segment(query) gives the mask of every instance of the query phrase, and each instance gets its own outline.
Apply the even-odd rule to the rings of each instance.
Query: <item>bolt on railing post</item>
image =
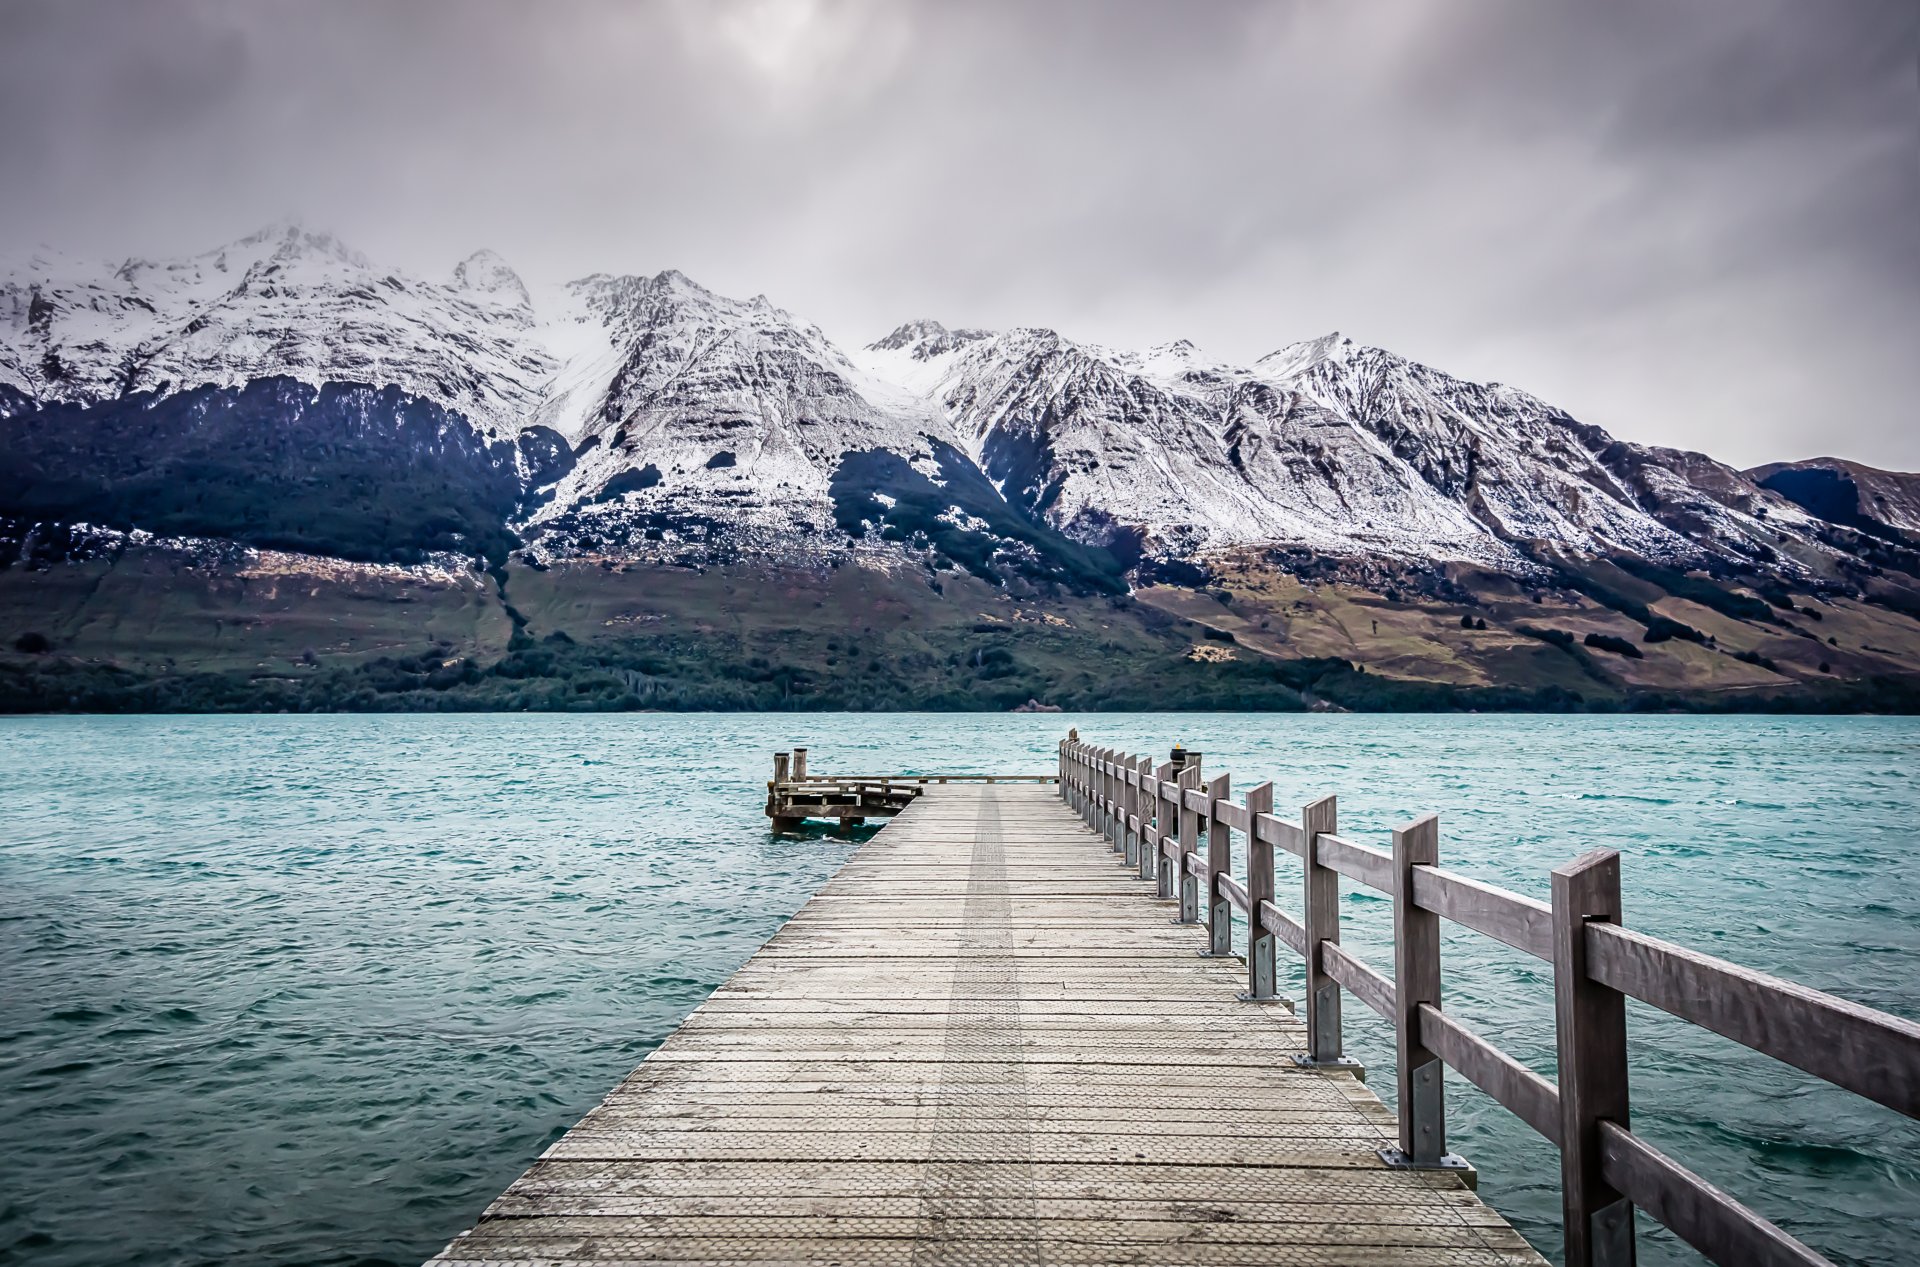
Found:
[[[1198,841],[1199,814],[1186,804],[1187,790],[1197,790],[1201,777],[1198,762],[1191,762],[1182,769],[1178,778],[1178,839],[1176,856],[1174,860],[1174,876],[1178,884],[1179,907],[1175,923],[1190,924],[1199,922],[1199,881],[1187,866],[1186,857],[1197,849]]]
[[[1301,819],[1304,863],[1303,924],[1305,939],[1307,1054],[1296,1058],[1296,1063],[1316,1067],[1357,1069],[1359,1065],[1343,1057],[1340,986],[1326,972],[1321,959],[1321,948],[1326,943],[1338,944],[1340,939],[1339,874],[1319,861],[1319,836],[1337,832],[1337,797],[1327,796],[1303,808]]]
[[[1399,1147],[1379,1150],[1384,1161],[1399,1168],[1467,1170],[1466,1162],[1446,1150],[1443,1062],[1420,1042],[1420,1005],[1441,1006],[1440,916],[1417,906],[1413,896],[1414,867],[1438,865],[1438,817],[1429,814],[1393,832],[1393,916],[1397,1103],[1399,1108]]]
[[[1274,801],[1273,785],[1267,781],[1249,790],[1244,798],[1248,821],[1247,840],[1248,945],[1247,964],[1247,989],[1239,995],[1242,1000],[1258,1002],[1276,998],[1276,938],[1261,927],[1261,903],[1274,899],[1274,856],[1272,843],[1258,838],[1258,816],[1271,814]]]
[[[1559,1085],[1565,1255],[1567,1267],[1631,1267],[1635,1259],[1633,1206],[1603,1178],[1599,1124],[1609,1120],[1624,1130],[1630,1123],[1625,996],[1588,976],[1586,926],[1591,923],[1620,923],[1622,911],[1618,852],[1600,849],[1551,872],[1557,1053]]]
[[[1230,875],[1231,855],[1230,829],[1218,816],[1218,806],[1230,797],[1230,775],[1223,774],[1210,781],[1208,788],[1208,898],[1207,907],[1209,939],[1206,953],[1210,956],[1231,956],[1232,903],[1220,881]]]

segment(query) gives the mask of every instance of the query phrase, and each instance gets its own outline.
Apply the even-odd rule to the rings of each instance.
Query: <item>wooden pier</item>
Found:
[[[1056,775],[997,775],[979,774],[815,776],[808,771],[806,747],[775,754],[773,777],[768,781],[765,811],[776,833],[798,831],[808,819],[833,820],[842,830],[865,824],[869,818],[891,818],[905,809],[926,787],[952,784],[1057,783]]]
[[[1624,997],[1632,995],[1912,1116],[1920,1113],[1920,1026],[1627,931],[1618,920],[1618,855],[1596,852],[1554,872],[1549,905],[1442,870],[1434,818],[1395,831],[1390,852],[1339,836],[1331,797],[1309,803],[1297,821],[1276,816],[1270,783],[1231,800],[1225,775],[1203,782],[1197,753],[1162,762],[1084,746],[1075,735],[1061,745],[1057,783],[929,782],[743,968],[438,1256],[433,1264],[1259,1263],[1358,1266],[1545,1263],[1472,1189],[1472,1172],[1447,1150],[1441,1064],[1467,1077],[1561,1147],[1569,1267],[1629,1267],[1635,1204],[1722,1264],[1824,1264],[1826,1260],[1637,1137],[1628,1126]],[[1551,963],[1561,1031],[1557,1083],[1523,1067],[1442,1011],[1438,924],[1444,917]],[[1389,1018],[1399,1036],[1398,1119],[1382,1107],[1340,1048],[1342,992]],[[1338,886],[1343,878],[1392,895],[1396,961],[1380,974],[1339,948]],[[1286,945],[1310,966],[1302,1015],[1275,995],[1274,956]],[[1231,954],[1234,916],[1253,921],[1248,955]],[[1232,832],[1247,845],[1246,879],[1230,874]],[[1275,885],[1277,856],[1301,862],[1283,890]]]

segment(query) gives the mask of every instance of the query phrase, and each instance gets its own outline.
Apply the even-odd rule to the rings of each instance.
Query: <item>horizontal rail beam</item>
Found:
[[[1393,1021],[1395,990],[1391,981],[1348,953],[1337,942],[1323,941],[1320,945],[1321,965],[1326,974],[1384,1019]]]
[[[1323,865],[1348,878],[1384,893],[1392,892],[1392,854],[1353,842],[1334,834],[1322,833],[1317,836],[1318,861]]]
[[[1431,1005],[1423,1004],[1418,1008],[1421,1044],[1553,1144],[1561,1142],[1559,1092],[1551,1082],[1518,1062],[1494,1045]]]
[[[1260,839],[1298,857],[1304,857],[1305,848],[1303,831],[1298,824],[1271,815],[1261,814],[1256,817],[1256,829]]]
[[[1544,961],[1552,960],[1552,914],[1549,905],[1433,866],[1418,865],[1413,868],[1413,897],[1418,906]]]
[[[1831,995],[1613,925],[1592,924],[1586,930],[1589,973],[1602,984],[1907,1115],[1920,1118],[1920,1025]]]
[[[1249,897],[1246,889],[1239,880],[1230,875],[1223,874],[1219,879],[1219,885],[1221,890],[1238,910],[1244,913],[1249,912]]]
[[[1601,1163],[1606,1182],[1715,1263],[1728,1267],[1835,1267],[1829,1261],[1723,1191],[1683,1167],[1640,1138],[1609,1120],[1599,1126]]]
[[[1304,927],[1269,901],[1262,901],[1259,906],[1259,922],[1262,930],[1273,935],[1299,955],[1305,956],[1307,941]]]

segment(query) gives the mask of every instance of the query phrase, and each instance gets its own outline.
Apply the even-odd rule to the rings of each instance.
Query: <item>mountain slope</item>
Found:
[[[451,555],[486,564],[518,643],[531,619],[505,591],[548,575],[588,588],[593,576],[672,568],[826,572],[852,565],[937,596],[983,584],[1018,602],[1141,601],[1211,633],[1192,645],[1203,664],[1323,659],[1335,649],[1390,676],[1625,698],[1654,690],[1826,690],[1829,678],[1863,681],[1907,665],[1905,625],[1920,611],[1920,498],[1915,478],[1825,459],[1740,472],[1705,455],[1623,442],[1514,387],[1470,382],[1337,334],[1284,347],[1250,365],[1225,364],[1183,341],[1141,351],[1101,347],[1046,329],[962,330],[919,319],[852,351],[767,300],[721,297],[679,273],[587,276],[551,293],[531,291],[504,260],[483,250],[436,282],[381,268],[329,237],[284,224],[183,261],[89,265],[42,253],[0,276],[0,561],[44,569],[161,549],[200,558],[206,541],[408,567]],[[1453,632],[1492,616],[1508,628],[1480,644]],[[1243,603],[1232,620],[1208,606],[1219,593]],[[1322,585],[1352,590],[1340,604],[1318,606]],[[1606,663],[1567,641],[1576,634],[1617,659]],[[1178,649],[1187,635],[1160,630],[1155,645]],[[1536,627],[1529,606],[1563,621]],[[1317,632],[1298,613],[1324,610]]]

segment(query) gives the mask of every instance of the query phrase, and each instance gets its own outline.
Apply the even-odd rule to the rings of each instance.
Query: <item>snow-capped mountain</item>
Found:
[[[992,561],[1106,557],[1116,576],[1143,556],[1185,558],[1239,546],[1279,546],[1421,564],[1455,559],[1522,574],[1559,555],[1627,554],[1670,564],[1831,575],[1847,560],[1846,525],[1707,457],[1623,443],[1514,387],[1468,382],[1336,334],[1282,348],[1248,366],[1223,364],[1184,341],[1140,352],[1103,348],[1039,328],[991,332],[917,320],[851,352],[764,298],[731,300],[669,270],[652,277],[592,275],[537,299],[503,259],[483,250],[437,282],[381,268],[329,237],[284,224],[187,260],[93,266],[42,253],[0,276],[1,513],[247,534],[266,503],[290,521],[327,481],[354,480],[352,512],[328,504],[325,542],[376,554],[399,543],[490,552],[515,539],[548,557],[711,546],[735,553],[833,551],[883,540],[992,568]]]
[[[330,382],[391,386],[436,402],[492,437],[514,437],[537,407],[558,363],[529,335],[533,310],[519,278],[492,252],[480,252],[460,265],[447,283],[437,284],[380,269],[333,238],[283,223],[195,257],[165,263],[136,259],[98,266],[43,252],[0,276],[0,383],[39,403],[93,403],[145,392],[166,393],[209,386],[229,388],[280,375],[317,387]]]

